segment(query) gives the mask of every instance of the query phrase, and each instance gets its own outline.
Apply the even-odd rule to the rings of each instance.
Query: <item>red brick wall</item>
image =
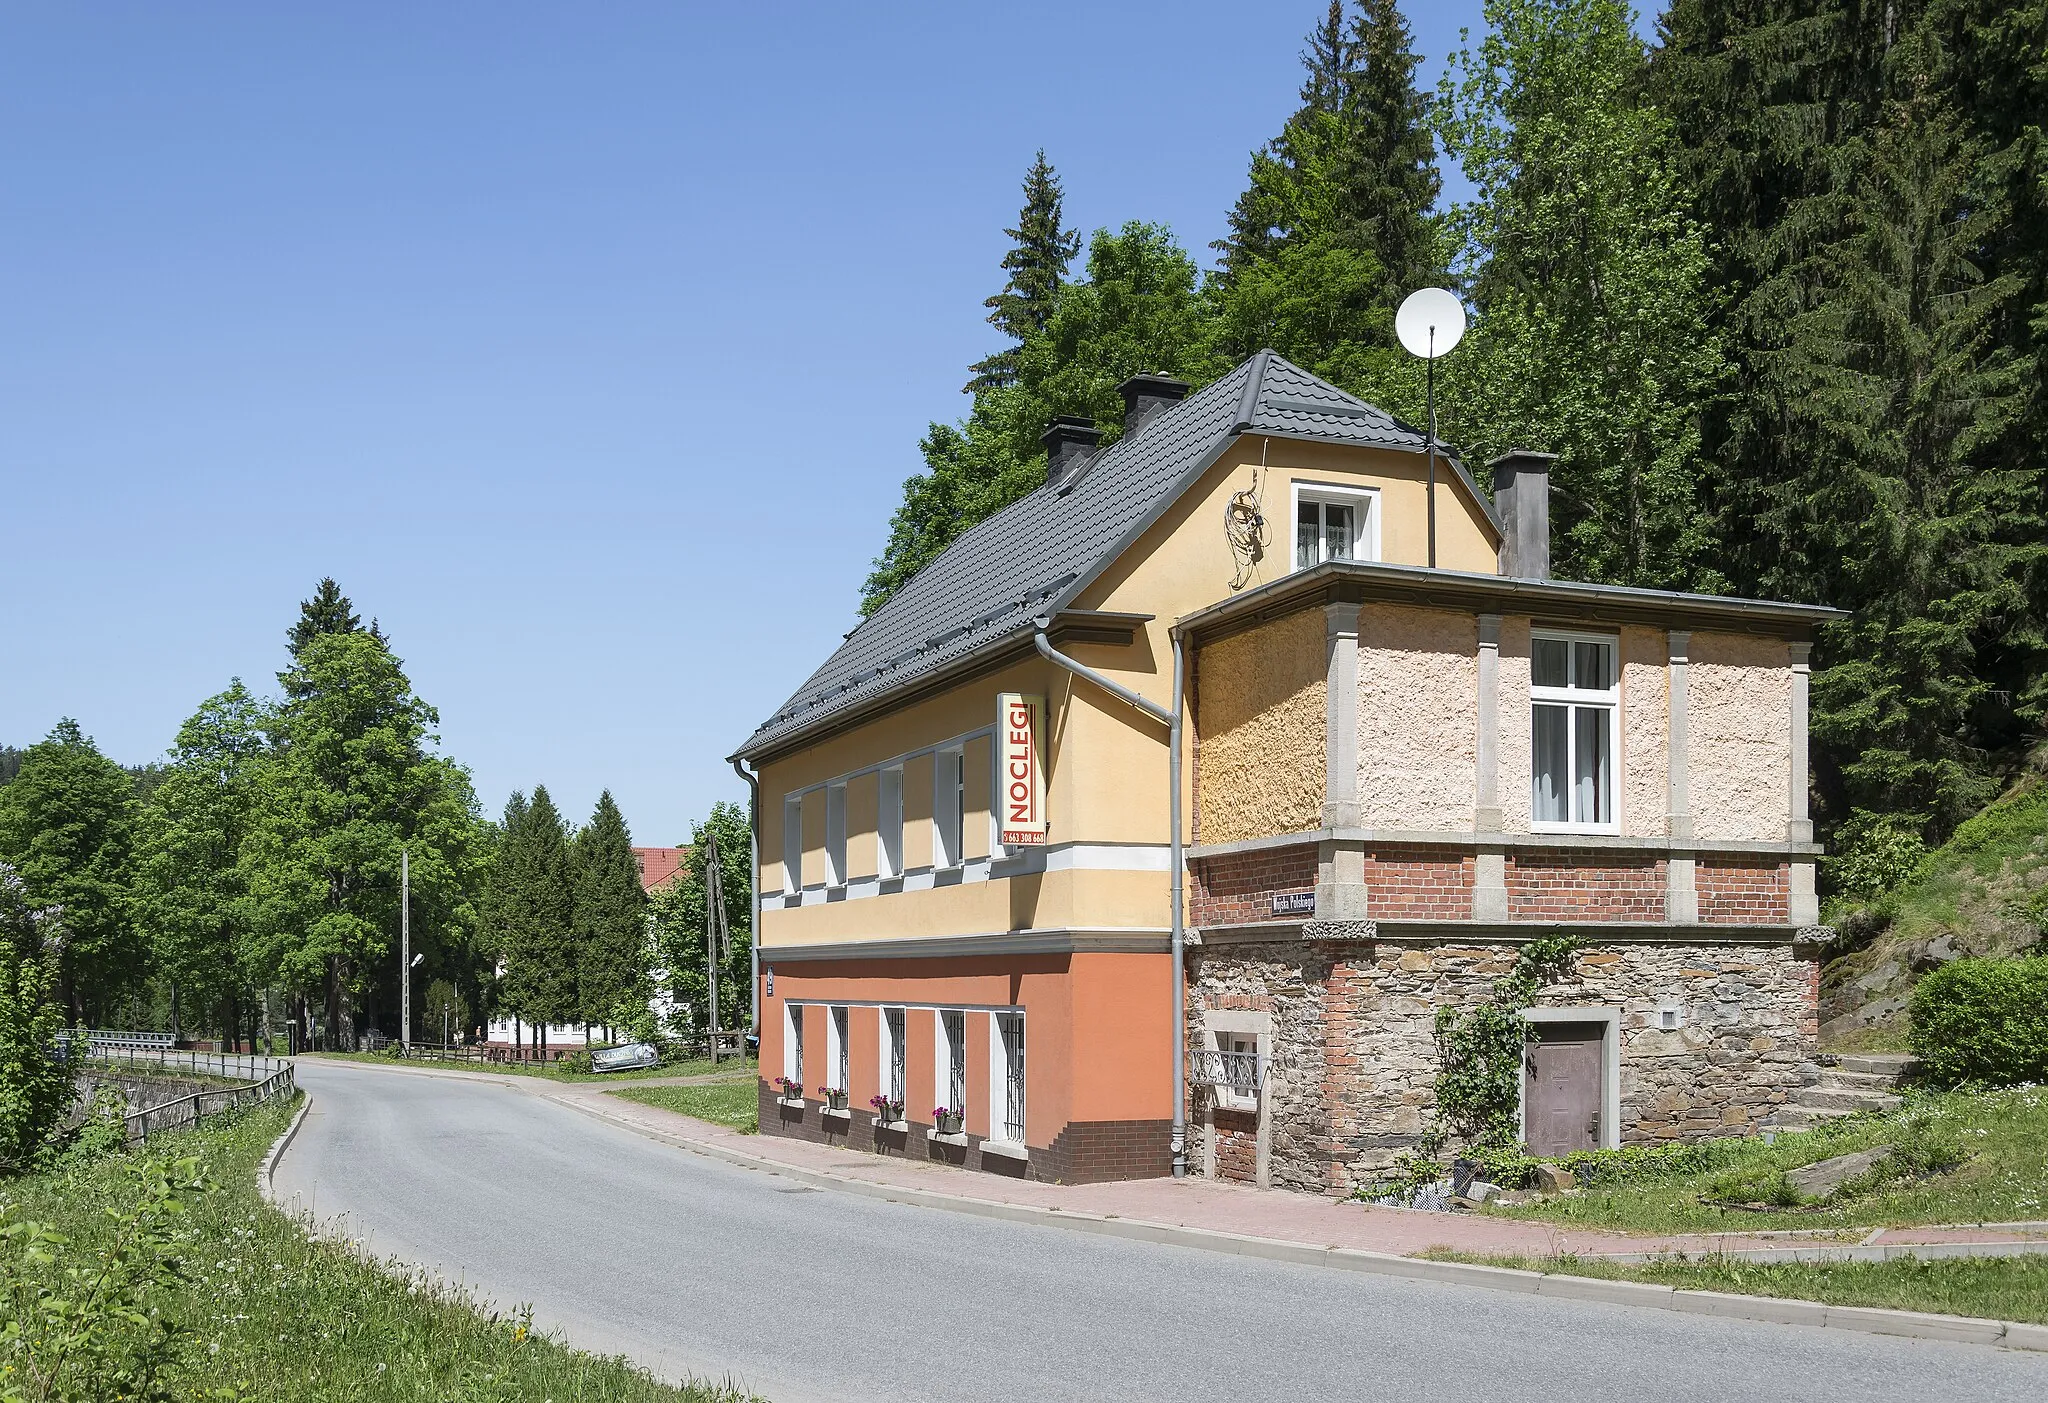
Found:
[[[1394,920],[1443,919],[1465,920],[1471,917],[1475,858],[1451,849],[1413,847],[1367,852],[1363,876],[1368,891],[1369,913],[1373,918]]]
[[[1197,927],[1273,920],[1272,893],[1314,891],[1317,874],[1317,848],[1310,843],[1199,859],[1191,863],[1191,918]]]
[[[1243,1182],[1256,1182],[1257,1158],[1257,1139],[1256,1116],[1247,1112],[1218,1108],[1214,1113],[1214,1129],[1216,1137],[1216,1169],[1219,1178]]]
[[[1592,848],[1512,852],[1507,858],[1505,874],[1510,920],[1663,921],[1665,917],[1666,862],[1635,853],[1612,853]]]
[[[1786,864],[1764,867],[1757,866],[1754,859],[1726,860],[1700,859],[1695,870],[1701,923],[1763,924],[1789,921],[1789,871]]]

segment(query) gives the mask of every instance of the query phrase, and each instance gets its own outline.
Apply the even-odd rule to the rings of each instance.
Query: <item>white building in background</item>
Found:
[[[551,1050],[582,1048],[595,1040],[590,1024],[549,1024],[542,1039],[540,1026],[515,1018],[496,1018],[487,1025],[486,1045],[508,1048],[533,1048],[543,1044]],[[632,850],[639,866],[643,890],[650,895],[674,881],[680,874],[691,850],[687,847],[637,847]],[[662,1028],[673,1028],[675,1009],[666,989],[666,971],[652,970],[656,991],[651,1009]],[[502,978],[504,968],[501,961],[496,973]]]

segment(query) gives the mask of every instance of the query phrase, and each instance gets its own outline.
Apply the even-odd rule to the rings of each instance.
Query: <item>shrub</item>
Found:
[[[56,958],[62,942],[60,911],[32,906],[14,869],[0,863],[0,1173],[20,1173],[34,1163],[60,1127],[73,1098],[72,1074],[54,1050],[63,1015],[56,999]]]
[[[2048,956],[2019,959],[1961,958],[1929,973],[1916,985],[1911,1008],[1910,1048],[1922,1061],[1922,1073],[1938,1087],[1999,1086],[2048,1081]]]
[[[1839,855],[1825,863],[1835,892],[1855,900],[1872,901],[1897,887],[1913,875],[1926,853],[1917,822],[1911,815],[1873,815],[1859,810],[1842,828],[1836,839]]]

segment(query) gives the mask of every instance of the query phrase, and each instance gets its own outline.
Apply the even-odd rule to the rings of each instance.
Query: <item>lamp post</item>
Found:
[[[1464,309],[1454,294],[1441,288],[1422,288],[1407,296],[1396,314],[1396,331],[1404,349],[1426,361],[1428,416],[1427,442],[1428,464],[1427,496],[1428,566],[1437,567],[1436,504],[1435,500],[1437,436],[1434,403],[1434,360],[1449,353],[1460,341],[1467,325]]]

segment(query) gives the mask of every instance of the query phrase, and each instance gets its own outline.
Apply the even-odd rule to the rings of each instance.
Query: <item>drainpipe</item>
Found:
[[[729,763],[750,790],[750,870],[750,1032],[758,1039],[760,1026],[759,1015],[761,915],[759,847],[760,811],[758,778],[743,768],[740,760],[734,757]]]
[[[1049,619],[1041,617],[1034,621],[1036,650],[1049,661],[1089,681],[1167,727],[1169,748],[1169,802],[1170,844],[1173,1112],[1170,1144],[1173,1176],[1180,1179],[1187,1173],[1185,1111],[1186,1087],[1184,983],[1184,871],[1182,831],[1182,762],[1184,666],[1184,644],[1177,632],[1173,636],[1173,705],[1170,712],[1093,669],[1055,650],[1048,637]]]

